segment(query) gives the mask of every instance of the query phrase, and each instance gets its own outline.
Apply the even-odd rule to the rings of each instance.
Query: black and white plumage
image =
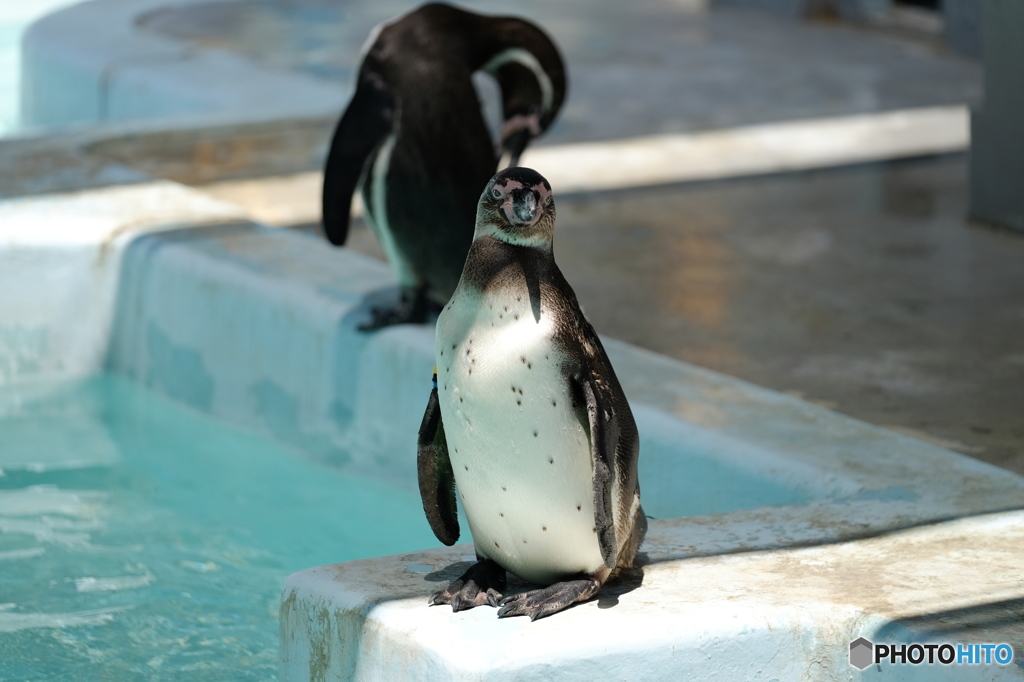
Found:
[[[426,321],[428,299],[443,306],[457,285],[472,238],[477,197],[495,171],[501,154],[509,154],[514,164],[531,139],[549,127],[564,100],[566,81],[563,63],[553,42],[535,25],[517,18],[484,16],[442,4],[428,4],[392,22],[378,26],[370,36],[359,72],[356,90],[335,131],[325,168],[322,202],[324,233],[335,246],[346,243],[351,197],[360,183],[368,222],[381,243],[402,288],[402,302],[397,310],[376,312],[374,320],[362,328],[371,329],[397,323]],[[504,124],[497,150],[486,125],[472,77],[478,70],[492,75],[501,89]]]
[[[556,213],[548,182],[532,169],[512,168],[499,172],[487,186],[479,202],[474,239],[458,288],[438,319],[436,330],[436,380],[419,433],[418,462],[420,489],[428,521],[440,541],[450,545],[457,541],[456,489],[466,511],[479,561],[460,581],[431,596],[430,604],[451,603],[455,611],[486,603],[500,605],[499,616],[528,615],[535,620],[593,596],[614,572],[631,566],[646,530],[637,481],[638,435],[632,413],[599,338],[580,310],[575,294],[554,261],[551,243]],[[506,571],[548,587],[501,600]]]

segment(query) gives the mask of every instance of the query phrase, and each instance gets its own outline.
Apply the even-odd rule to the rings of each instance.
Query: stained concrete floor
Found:
[[[955,55],[933,36],[906,37],[839,22],[798,22],[751,10],[729,9],[702,10],[703,0],[560,0],[523,0],[512,7],[501,0],[467,0],[456,4],[487,14],[514,14],[531,19],[548,31],[563,53],[569,76],[569,94],[560,115],[541,143],[593,141],[649,134],[693,131],[796,119],[846,115],[903,108],[972,103],[981,98],[981,70],[977,61]],[[343,4],[328,0],[237,0],[163,8],[138,19],[140,28],[199,48],[231,51],[273,68],[296,71],[345,89],[353,83],[362,45],[373,26],[419,6],[420,0],[351,0]]]
[[[963,154],[718,182],[557,197],[556,258],[597,331],[667,355],[810,400],[853,417],[910,434],[1024,475],[1024,234],[972,224],[966,220],[966,159]],[[359,223],[350,248],[384,259],[371,233]]]
[[[1024,474],[1024,235],[967,224],[965,157],[957,156],[572,199],[560,203],[557,256],[596,327],[610,335],[706,367],[819,402],[848,415],[929,438],[942,445]]]

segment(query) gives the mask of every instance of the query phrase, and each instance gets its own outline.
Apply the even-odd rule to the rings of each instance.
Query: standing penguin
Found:
[[[322,201],[324,233],[335,246],[344,244],[348,233],[351,196],[360,182],[368,220],[398,278],[403,293],[397,309],[374,311],[374,318],[360,329],[369,330],[393,324],[425,321],[429,299],[444,306],[457,285],[472,238],[476,199],[496,168],[501,154],[509,154],[514,165],[530,140],[548,128],[563,103],[566,85],[563,62],[553,42],[535,25],[517,18],[484,16],[442,4],[427,4],[389,24],[377,27],[371,35],[360,69],[356,90],[335,131],[325,168]],[[504,124],[499,149],[495,149],[471,78],[477,70],[493,75],[501,89]]]
[[[600,340],[581,311],[575,295],[554,261],[552,250],[555,209],[549,183],[532,169],[510,168],[496,174],[479,200],[474,238],[458,288],[437,321],[435,382],[419,433],[418,456],[419,485],[427,518],[436,536],[448,546],[459,538],[456,487],[468,517],[478,561],[461,579],[430,597],[429,604],[451,604],[454,612],[486,603],[500,607],[498,617],[528,615],[534,620],[593,597],[608,578],[620,569],[631,567],[646,530],[637,480],[638,434],[631,411]],[[502,599],[507,571],[547,587]]]

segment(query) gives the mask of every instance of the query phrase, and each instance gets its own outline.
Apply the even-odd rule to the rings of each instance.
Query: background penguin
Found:
[[[483,604],[500,605],[499,617],[528,615],[535,620],[592,597],[615,571],[631,567],[646,530],[637,481],[638,435],[631,411],[599,338],[579,308],[575,295],[554,261],[551,245],[556,212],[548,182],[532,169],[512,168],[499,172],[487,186],[479,202],[474,238],[458,288],[437,321],[435,382],[419,433],[418,474],[425,512],[436,537],[449,546],[459,538],[455,489],[464,503],[479,561],[464,576],[430,598],[430,604],[451,603],[455,611]],[[548,587],[501,599],[507,571]]]
[[[428,4],[372,32],[359,72],[356,90],[335,131],[325,168],[322,201],[324,231],[334,245],[344,245],[348,231],[351,196],[361,181],[367,220],[381,243],[402,288],[402,301],[396,310],[375,310],[373,320],[360,328],[366,330],[401,322],[425,322],[428,298],[443,306],[457,285],[472,238],[477,197],[496,169],[500,154],[507,153],[514,164],[530,139],[547,129],[563,102],[566,86],[563,63],[554,44],[538,27],[519,18],[482,16],[443,4]],[[484,119],[471,75],[478,70],[493,75],[501,89],[504,124],[497,151]]]

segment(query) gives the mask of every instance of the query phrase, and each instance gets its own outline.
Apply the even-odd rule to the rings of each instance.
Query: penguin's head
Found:
[[[503,169],[490,180],[480,198],[477,215],[477,236],[488,235],[511,244],[547,248],[551,247],[555,218],[555,208],[550,185],[544,177],[532,169],[520,167]]]

